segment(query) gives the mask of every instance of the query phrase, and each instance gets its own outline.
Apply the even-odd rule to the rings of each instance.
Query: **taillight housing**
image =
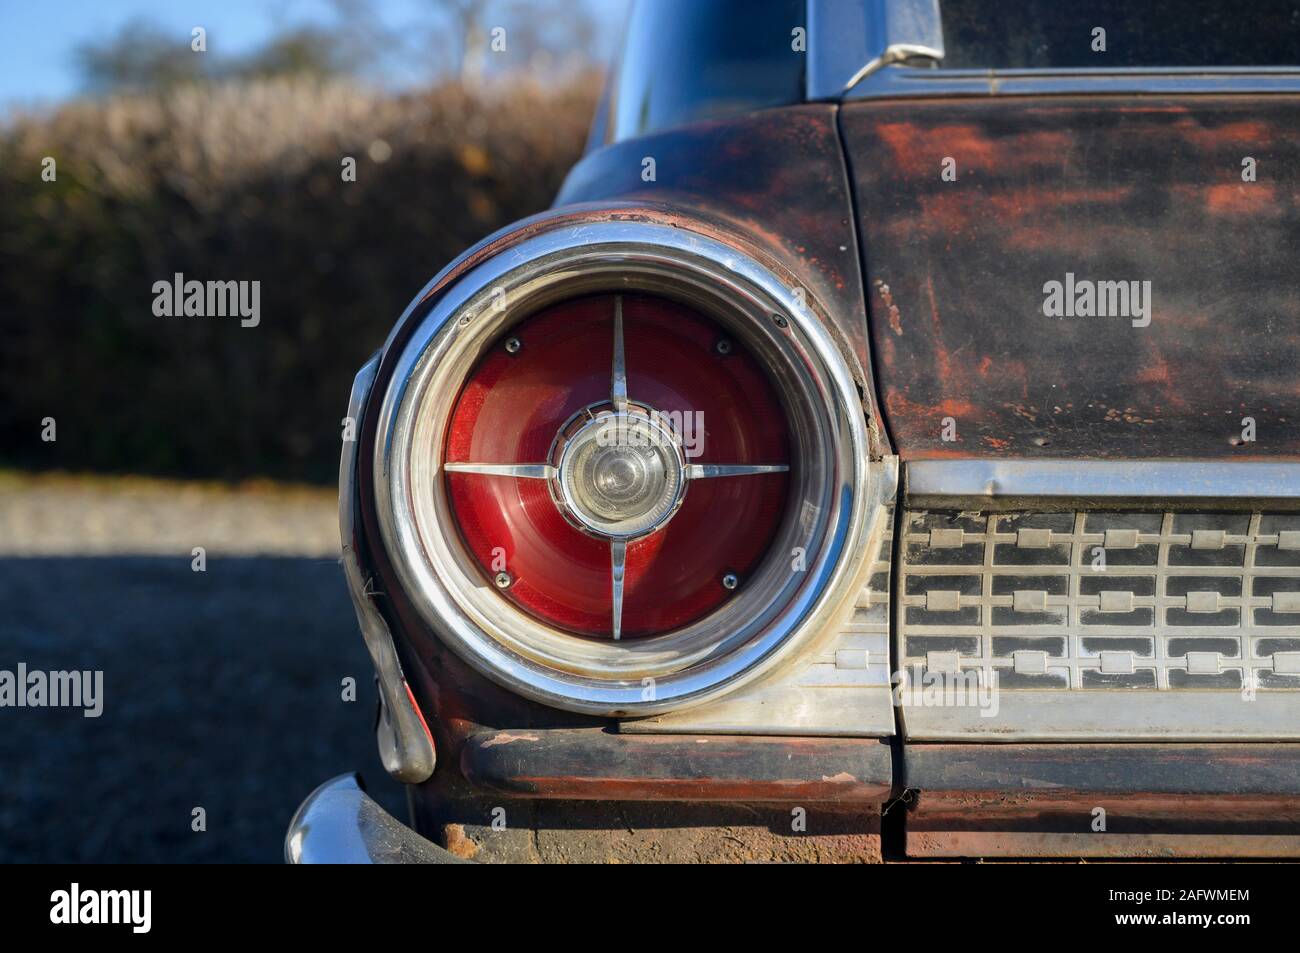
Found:
[[[401,350],[380,407],[374,464],[377,512],[383,540],[407,596],[435,633],[484,674],[531,698],[565,709],[607,715],[651,714],[713,698],[753,678],[815,639],[856,594],[867,559],[866,490],[871,474],[863,408],[853,375],[808,294],[736,246],[683,228],[629,221],[604,221],[534,234],[467,271],[427,311]]]

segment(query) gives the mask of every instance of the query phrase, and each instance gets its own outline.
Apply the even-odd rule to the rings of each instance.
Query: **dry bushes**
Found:
[[[0,136],[0,464],[229,477],[259,475],[330,481],[336,468],[339,428],[352,375],[418,289],[453,256],[497,227],[546,207],[581,148],[598,84],[590,79],[548,91],[526,82],[471,92],[451,84],[420,95],[390,95],[339,82],[284,80],[72,103],[50,115],[11,119]],[[243,329],[237,317],[155,317],[152,286],[178,272],[188,279],[261,281],[261,324]],[[41,419],[57,420],[57,443],[41,442]],[[42,158],[57,161],[57,181],[41,181]],[[342,159],[356,158],[356,182],[342,182]]]

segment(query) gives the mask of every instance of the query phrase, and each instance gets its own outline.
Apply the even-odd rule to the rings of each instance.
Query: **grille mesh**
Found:
[[[905,665],[938,672],[996,669],[1001,688],[1058,691],[1125,689],[1161,691],[1300,691],[1300,515],[1259,513],[983,512],[905,511],[899,550],[902,559],[897,610],[899,644]]]

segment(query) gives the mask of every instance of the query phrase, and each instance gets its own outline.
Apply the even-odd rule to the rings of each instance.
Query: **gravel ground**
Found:
[[[317,783],[346,770],[361,770],[373,795],[400,817],[405,816],[402,788],[382,773],[371,730],[375,699],[371,670],[337,563],[337,516],[332,492],[260,487],[237,489],[131,480],[4,479],[0,486],[0,670],[102,670],[103,714],[89,719],[78,709],[0,707],[0,861],[279,862],[285,828],[298,803]],[[207,548],[206,572],[191,571],[191,548]],[[357,701],[342,700],[342,679],[356,679]],[[192,831],[193,808],[206,811],[206,831]]]
[[[334,490],[254,483],[231,487],[215,484],[170,482],[141,478],[79,478],[54,475],[39,478],[0,473],[0,556],[63,555],[183,555],[188,563],[193,547],[201,546],[211,555],[337,557],[339,552],[337,500]]]

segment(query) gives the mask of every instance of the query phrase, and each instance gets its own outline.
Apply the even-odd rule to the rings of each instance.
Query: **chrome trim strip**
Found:
[[[547,464],[493,464],[466,462],[443,463],[443,469],[448,472],[467,473],[483,475],[512,477],[522,479],[533,479],[550,480],[556,477],[557,471],[554,466]]]
[[[979,96],[1108,95],[1270,94],[1300,93],[1300,68],[1288,67],[1225,68],[1211,70],[1195,68],[1076,69],[1027,69],[1005,70],[969,69],[924,69],[895,65],[874,72],[844,95],[845,102],[884,98]]]
[[[623,609],[626,554],[627,541],[622,539],[610,539],[611,565],[612,615],[611,631],[613,640],[617,641],[621,640],[621,624]]]
[[[371,597],[370,578],[360,565],[361,533],[358,492],[355,477],[358,439],[344,440],[340,463],[340,534],[343,568],[361,632],[375,669],[381,705],[376,731],[381,761],[390,775],[405,783],[421,783],[432,775],[436,761],[435,749],[427,727],[414,702],[397,656],[390,629]],[[380,352],[376,352],[355,376],[347,414],[356,427],[362,419],[379,365]]]
[[[295,813],[286,834],[284,846],[285,862],[289,864],[346,864],[469,863],[421,836],[388,813],[363,791],[356,774],[344,774],[325,782],[309,795]]]
[[[686,466],[686,478],[692,480],[768,474],[789,472],[790,467],[784,464],[775,465],[755,464],[691,464]]]
[[[1030,497],[1040,499],[1165,499],[1185,502],[1240,499],[1272,500],[1300,497],[1300,462],[1222,461],[1094,461],[1002,459],[917,460],[906,464],[904,490],[909,501],[925,498],[959,498]]]
[[[623,413],[627,411],[628,401],[628,392],[622,311],[622,295],[615,295],[614,331],[613,336],[614,340],[612,362],[610,400],[616,411]]]

